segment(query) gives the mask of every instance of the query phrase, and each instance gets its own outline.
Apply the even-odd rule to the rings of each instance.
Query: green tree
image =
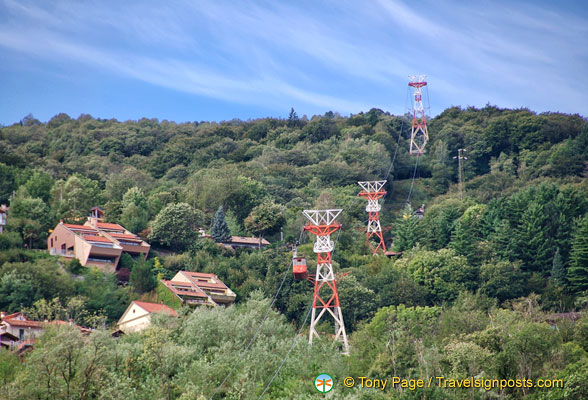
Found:
[[[515,248],[515,254],[519,259],[523,261],[523,266],[526,270],[545,274],[549,271],[550,261],[555,253],[553,236],[550,233],[550,214],[548,208],[539,203],[532,202],[524,212],[521,217],[521,224],[516,233],[515,239],[517,244]]]
[[[225,215],[224,210],[222,206],[220,206],[217,211],[215,215],[214,222],[211,231],[211,237],[217,242],[226,242],[230,241],[231,237],[231,233],[225,220]]]
[[[198,226],[197,215],[190,205],[183,203],[175,203],[167,206],[160,212],[152,223],[151,228],[151,239],[156,241],[167,247],[177,250],[185,250],[198,239],[196,230]]]
[[[551,278],[555,284],[561,287],[566,287],[566,270],[563,263],[559,248],[557,248],[556,252],[553,259],[551,273]]]
[[[480,260],[477,244],[482,240],[482,216],[485,209],[485,205],[473,205],[467,209],[461,217],[457,221],[452,236],[450,247],[456,250],[457,253],[466,257],[471,263],[478,263]]]
[[[572,248],[570,256],[570,264],[568,270],[567,278],[572,289],[577,292],[588,290],[588,215],[585,215],[578,223],[572,239]]]
[[[54,182],[50,175],[44,172],[37,170],[35,170],[30,178],[26,181],[25,186],[29,195],[34,198],[38,198],[42,199],[45,203],[49,202],[51,195],[51,190],[53,186]]]
[[[15,231],[19,232],[23,240],[28,244],[29,248],[36,247],[45,247],[44,241],[47,237],[47,233],[52,224],[53,220],[49,208],[41,198],[33,198],[26,196],[24,192],[19,189],[19,195],[16,196],[11,203],[10,216],[8,220],[9,226]]]
[[[8,388],[9,383],[14,382],[15,377],[20,371],[23,366],[23,364],[16,353],[0,347],[0,384],[4,388]]]
[[[65,182],[61,181],[57,181],[54,186],[52,192],[52,197],[54,202],[57,206],[58,214],[72,220],[79,220],[84,218],[92,207],[102,203],[102,192],[97,181],[78,175],[72,175]]]
[[[127,229],[132,232],[140,232],[146,228],[148,224],[149,218],[149,210],[138,206],[134,203],[130,203],[122,209],[120,220],[123,225]]]
[[[4,204],[8,202],[10,195],[16,190],[15,179],[15,175],[12,167],[8,166],[0,161],[0,203]]]
[[[457,221],[461,216],[465,210],[464,203],[456,199],[447,199],[428,208],[422,222],[427,228],[424,233],[427,246],[435,250],[438,250],[447,246],[451,240],[452,235]]]
[[[356,278],[352,276],[348,276],[338,284],[338,292],[340,301],[343,306],[342,309],[344,322],[350,332],[359,321],[366,319],[372,315],[376,309],[376,295],[374,291],[358,282]]]
[[[153,273],[151,264],[142,260],[136,263],[130,274],[130,283],[138,293],[142,294],[150,291],[154,289],[157,285],[157,281]]]
[[[251,233],[259,236],[261,246],[261,240],[264,235],[270,235],[279,231],[285,222],[285,219],[282,207],[271,201],[265,201],[265,202],[254,208],[245,220],[245,228]]]
[[[477,287],[477,269],[469,265],[465,257],[457,255],[453,249],[442,249],[436,252],[423,250],[415,247],[413,250],[406,253],[395,264],[397,267],[406,269],[413,277],[416,283],[422,286],[427,290],[426,299],[429,304],[435,304],[445,301],[452,301],[457,297],[460,292],[465,290],[474,291]]]
[[[395,251],[402,252],[411,249],[418,243],[422,236],[422,233],[420,227],[420,220],[413,211],[410,205],[407,205],[402,212],[400,217],[396,221],[394,229],[394,240],[393,247]]]
[[[292,107],[289,114],[287,123],[288,127],[294,128],[298,127],[299,123],[299,118],[293,107]]]
[[[521,297],[526,294],[525,275],[521,270],[518,264],[508,261],[498,261],[491,263],[482,265],[479,270],[480,280],[480,292],[490,297],[496,298],[501,302],[507,300]]]
[[[0,309],[5,310],[8,312],[15,312],[19,311],[24,307],[30,306],[37,299],[39,295],[31,281],[30,276],[23,274],[19,274],[15,271],[11,271],[0,278]]]

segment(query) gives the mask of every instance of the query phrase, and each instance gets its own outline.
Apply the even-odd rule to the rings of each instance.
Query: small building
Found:
[[[267,247],[270,243],[266,240],[262,238],[249,237],[235,236],[231,236],[231,240],[229,242],[225,242],[225,244],[230,246],[235,249],[238,248],[263,248]]]
[[[1,311],[0,316],[1,319],[0,324],[0,335],[7,333],[17,338],[19,343],[24,341],[34,339],[43,332],[43,322],[30,320],[21,312],[10,314]]]
[[[50,234],[47,241],[50,254],[72,258],[77,258],[82,266],[95,266],[102,270],[114,273],[117,269],[118,263],[123,252],[127,253],[134,258],[142,257],[146,259],[151,246],[119,224],[103,222],[103,211],[95,206],[84,225],[74,224],[68,224],[61,221]]]
[[[229,306],[236,300],[236,294],[219,279],[215,274],[184,271],[180,271],[170,280],[161,280],[159,292],[161,298],[166,296],[160,291],[169,291],[174,299],[181,304],[194,305],[202,305],[215,306],[220,305]]]
[[[425,213],[425,205],[423,204],[416,210],[415,214],[417,218],[422,219]]]
[[[271,244],[266,239],[253,237],[231,236],[231,239],[228,241],[220,243],[226,247],[234,249],[241,248],[249,248],[253,249],[264,248]],[[201,237],[206,237],[213,240],[211,236],[206,234],[201,230],[199,230]]]
[[[118,329],[124,333],[136,332],[147,328],[151,323],[151,316],[156,313],[166,314],[172,316],[177,316],[176,311],[164,304],[160,304],[140,301],[132,301],[117,323]]]
[[[4,204],[0,205],[0,234],[2,234],[4,230],[4,226],[6,225],[8,211],[8,207]]]
[[[4,333],[0,333],[0,348],[11,349],[15,347],[18,343],[19,342],[19,338],[8,332],[2,332]]]

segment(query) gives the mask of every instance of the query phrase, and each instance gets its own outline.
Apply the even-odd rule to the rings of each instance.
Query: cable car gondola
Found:
[[[298,256],[297,252],[297,248],[299,244],[298,241],[294,248],[292,262],[293,274],[295,280],[303,280],[307,278],[307,267],[306,258]]]

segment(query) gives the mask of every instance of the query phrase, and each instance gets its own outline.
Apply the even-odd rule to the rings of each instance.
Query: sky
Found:
[[[311,116],[331,111],[345,116],[376,108],[398,115],[410,109],[409,75],[426,75],[425,105],[433,116],[452,106],[481,107],[490,104],[505,108],[527,108],[537,112],[577,113],[588,117],[588,1],[474,1],[328,0],[324,1],[126,0],[78,0],[64,1],[0,0],[0,125],[15,124],[29,113],[43,122],[62,112],[76,118],[81,114],[124,121],[146,117],[179,122],[243,120],[267,117],[286,118],[292,106],[299,116]]]

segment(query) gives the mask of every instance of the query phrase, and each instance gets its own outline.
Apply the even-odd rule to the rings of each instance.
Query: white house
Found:
[[[121,317],[118,322],[118,329],[125,333],[136,332],[147,328],[151,323],[151,315],[155,313],[161,313],[173,316],[177,316],[176,311],[166,305],[162,304],[152,303],[140,301],[133,301],[128,307]]]

